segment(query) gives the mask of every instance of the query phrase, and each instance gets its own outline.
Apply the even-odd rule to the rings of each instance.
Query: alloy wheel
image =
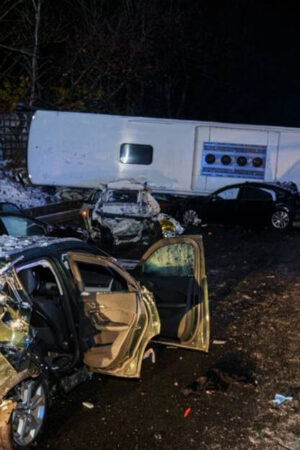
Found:
[[[31,444],[36,438],[43,424],[45,418],[46,402],[46,392],[43,383],[37,384],[36,380],[26,380],[17,387],[17,405],[12,416],[12,432],[13,440],[19,447],[25,447]]]
[[[274,212],[271,218],[271,222],[274,228],[283,230],[284,229],[288,227],[290,220],[288,212],[287,212],[283,210],[279,210]]]
[[[188,210],[184,212],[183,217],[183,225],[187,227],[188,226],[193,225],[197,225],[200,220],[199,220],[197,212],[193,210]]]

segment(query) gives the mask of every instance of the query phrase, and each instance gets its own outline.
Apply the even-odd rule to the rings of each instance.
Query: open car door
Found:
[[[161,323],[161,332],[156,342],[197,350],[208,351],[209,347],[209,313],[207,283],[202,236],[194,235],[164,239],[159,241],[149,248],[140,261],[134,272],[137,279],[149,289],[153,294],[159,314]]]
[[[82,319],[79,338],[83,340],[86,335],[92,336],[92,341],[84,354],[84,361],[93,371],[123,377],[139,377],[145,348],[151,339],[160,332],[160,325],[159,316],[152,296],[148,293],[142,293],[139,284],[123,269],[107,258],[91,254],[76,252],[69,252],[67,256],[70,267],[81,294]]]

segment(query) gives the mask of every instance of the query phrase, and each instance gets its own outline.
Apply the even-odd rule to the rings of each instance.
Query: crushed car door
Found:
[[[92,338],[84,354],[84,363],[94,371],[122,377],[139,377],[143,355],[147,345],[152,338],[160,332],[159,316],[152,297],[143,295],[137,282],[123,269],[108,258],[95,255],[77,252],[69,252],[67,256],[74,277],[81,294],[82,315],[88,319],[88,327],[93,330]],[[81,327],[80,332],[84,338],[85,330]]]
[[[135,275],[154,295],[161,322],[161,333],[156,341],[163,343],[197,350],[208,351],[209,345],[209,314],[207,284],[202,237],[196,236],[184,236],[160,240],[147,250],[135,271]]]

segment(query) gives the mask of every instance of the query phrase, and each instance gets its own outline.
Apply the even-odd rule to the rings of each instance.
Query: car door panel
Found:
[[[106,294],[100,293],[95,293],[84,297],[84,311],[94,327],[99,332],[96,336],[95,346],[90,349],[85,353],[84,358],[85,363],[92,367],[100,369],[106,369],[110,367],[121,354],[126,346],[126,341],[130,338],[130,334],[136,322],[137,314],[137,294],[133,293],[124,293],[120,294],[110,293]],[[106,333],[104,343],[102,340],[102,333],[103,329]]]
[[[92,345],[85,351],[84,361],[93,371],[123,377],[139,377],[144,350],[152,337],[160,332],[160,326],[159,317],[151,294],[140,289],[138,285],[130,275],[112,262],[99,256],[68,253],[70,266],[81,292],[83,312],[95,331]],[[114,270],[128,282],[129,292],[93,292],[89,292],[82,279],[79,267],[79,263],[106,266],[110,271]]]
[[[201,236],[182,236],[176,238],[164,239],[153,245],[142,258],[136,271],[136,276],[146,285],[150,287],[153,292],[161,323],[161,333],[155,341],[197,350],[209,351],[209,321],[208,300],[203,247]]]
[[[185,279],[173,277],[168,278],[162,277],[155,277],[155,279],[150,282],[151,289],[155,294],[156,305],[159,312],[161,323],[161,331],[160,336],[164,338],[171,338],[176,339],[177,337],[179,324],[183,315],[189,310],[189,303],[187,300],[187,291],[191,291],[191,286],[192,280],[187,278]],[[143,281],[147,286],[147,279],[143,279]],[[171,285],[173,289],[169,289]]]
[[[135,293],[130,292],[128,293],[97,293],[88,295],[84,297],[84,311],[86,315],[91,321],[93,325],[98,331],[103,329],[115,331],[120,330],[122,331],[128,329],[134,322],[136,318],[137,301]]]
[[[262,187],[246,186],[241,188],[239,196],[239,212],[241,223],[246,224],[267,224],[270,218],[274,205],[274,201],[272,197],[273,195],[275,198],[275,193],[270,189],[265,189]]]
[[[238,207],[238,202],[237,200],[238,196],[239,188],[235,187],[229,187],[225,189],[220,190],[215,193],[210,195],[207,200],[205,204],[204,213],[204,219],[209,223],[234,224],[239,222]]]

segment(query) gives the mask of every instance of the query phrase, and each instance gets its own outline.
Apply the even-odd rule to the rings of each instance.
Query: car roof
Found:
[[[19,211],[17,212],[22,213],[21,209],[15,204],[11,202],[0,202],[0,212],[10,212],[9,210],[12,206],[12,209],[15,211]],[[4,210],[8,209],[7,210],[7,211]]]
[[[5,216],[20,217],[22,218],[31,220],[41,222],[40,220],[33,217],[28,216],[21,211],[17,212],[4,211],[0,211],[0,217]]]
[[[103,254],[103,256],[108,256],[105,253],[93,246],[75,238],[59,238],[43,236],[17,237],[2,235],[0,238],[0,260],[8,261],[23,254],[26,259],[28,259],[35,257],[45,257],[57,253],[62,253],[65,251],[76,250],[85,250],[94,253]]]
[[[268,182],[260,181],[262,182],[257,181],[249,182],[250,181],[245,181],[245,182],[228,185],[222,187],[215,191],[215,193],[227,188],[235,188],[247,186],[260,187],[269,188],[275,190],[282,190],[287,192],[291,192],[293,190],[292,186],[291,186],[287,184],[281,184],[278,182]]]

